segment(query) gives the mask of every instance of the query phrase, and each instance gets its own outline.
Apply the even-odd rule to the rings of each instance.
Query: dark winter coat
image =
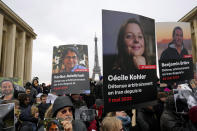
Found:
[[[179,59],[183,58],[184,55],[188,55],[188,52],[186,48],[185,49],[183,45],[182,48],[182,49],[180,54],[179,54],[174,45],[172,41],[171,43],[168,44],[168,48],[162,52],[160,59],[160,60],[169,59]]]
[[[190,119],[185,119],[185,117],[183,117],[183,115],[175,113],[174,113],[170,111],[165,110],[163,114],[162,113],[161,122],[161,131],[197,131],[197,126],[196,126],[190,121],[188,120]]]
[[[171,96],[167,98],[166,104],[164,109],[164,113],[163,111],[160,121],[160,123],[161,131],[192,131],[196,128],[194,127],[193,127],[192,123],[189,122],[189,120],[188,115],[184,115],[179,113],[176,113],[175,102],[174,103],[174,98],[175,97]]]
[[[33,88],[36,89],[36,90],[38,94],[43,92],[42,91],[42,90],[40,86],[37,86],[33,85]]]
[[[49,106],[52,104],[48,103],[45,104],[42,103],[38,105],[39,113],[39,117],[40,115],[41,120],[44,120],[44,116],[46,111],[49,107]]]
[[[31,105],[27,105],[29,106],[23,106],[19,107],[21,108],[21,115],[20,113],[19,118],[22,122],[22,127],[25,127],[31,125],[32,126],[37,124],[38,123],[38,119],[32,116],[31,113]]]
[[[158,119],[159,121],[160,119],[160,118],[163,112],[164,108],[164,102],[160,100],[158,100],[158,103],[154,106],[153,107],[153,108]]]
[[[147,108],[141,108],[143,109],[139,109],[137,112],[137,120],[136,118],[137,123],[141,130],[142,131],[159,131],[160,129],[159,122],[156,115],[153,111],[154,110],[151,110]]]

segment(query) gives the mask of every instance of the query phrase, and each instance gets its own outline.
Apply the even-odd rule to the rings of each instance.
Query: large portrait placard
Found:
[[[160,23],[156,23],[157,41],[158,56],[159,64],[160,79],[161,83],[175,83],[173,82],[188,80],[193,79],[193,72],[192,51],[192,46],[191,35],[190,24],[185,22],[158,22]]]
[[[113,11],[103,10],[102,13],[103,47],[103,63],[104,85],[103,89],[104,93],[104,101],[105,111],[112,111],[130,109],[138,104],[140,104],[156,100],[157,91],[156,86],[156,59],[155,36],[155,24],[154,19],[134,14]]]
[[[52,68],[53,66],[52,73],[52,92],[54,92],[58,95],[69,94],[78,94],[87,92],[88,89],[89,91],[89,77],[88,58],[88,50],[87,45],[61,45],[63,46],[55,47],[53,49],[53,61]]]

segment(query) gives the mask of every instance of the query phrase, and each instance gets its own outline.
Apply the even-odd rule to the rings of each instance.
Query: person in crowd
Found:
[[[46,103],[47,97],[46,93],[45,95],[44,93],[42,96],[41,94],[40,100],[41,98],[41,103],[38,105],[39,113],[41,120],[44,120],[44,115],[46,111],[49,107],[51,104],[50,103]]]
[[[93,104],[93,109],[97,110],[96,111],[96,119],[99,126],[99,123],[101,123],[106,114],[104,111],[104,103],[103,99],[96,99],[94,106]]]
[[[166,101],[168,95],[166,94],[168,93],[162,92],[158,92],[157,99],[157,104],[153,106],[153,109],[158,120],[160,123],[160,118],[162,114],[164,109],[164,105]]]
[[[46,131],[61,131],[61,127],[60,123],[56,120],[52,120],[47,123]]]
[[[37,118],[33,116],[32,116],[31,112],[31,108],[32,106],[30,104],[30,98],[27,94],[23,93],[22,93],[20,94],[19,94],[18,98],[20,103],[20,107],[21,113],[20,112],[19,118],[22,122],[22,124],[21,131],[25,131],[28,127],[28,130],[31,126],[31,130],[35,129],[33,127],[34,123],[37,123],[38,122],[38,118]]]
[[[78,108],[83,107],[81,106],[86,106],[86,104],[84,100],[83,99],[80,94],[71,94],[71,100],[74,105],[75,109]]]
[[[188,51],[187,50],[184,46],[183,39],[183,31],[181,27],[179,26],[178,26],[174,28],[173,31],[172,35],[173,39],[168,45],[168,48],[163,51],[161,55],[160,60],[171,59],[180,59],[184,57],[184,55],[188,55]]]
[[[67,49],[63,52],[62,59],[64,67],[61,71],[60,69],[60,72],[72,72],[81,71],[85,71],[86,68],[87,70],[87,68],[81,65],[79,65],[79,53],[77,49],[73,47],[67,47],[69,48],[65,48]]]
[[[50,91],[50,88],[49,90],[48,85],[47,87],[45,83],[42,83],[43,93],[43,94],[47,94],[47,96]]]
[[[119,119],[120,121],[121,119],[123,129],[125,130],[123,131],[130,131],[132,127],[131,124],[131,118],[127,115],[125,111],[117,111],[115,112],[109,112],[107,115],[107,117],[115,117]]]
[[[192,131],[197,131],[197,106],[192,106],[194,107],[190,108],[189,113],[188,113],[190,121],[189,122],[189,127],[190,127]]]
[[[44,118],[52,118],[53,116],[52,110],[53,106],[53,105],[52,103],[46,111],[44,115]]]
[[[88,108],[93,108],[93,106],[95,103],[95,95],[91,93],[92,94],[84,94],[83,97],[84,100],[87,105]]]
[[[146,44],[145,38],[142,26],[140,24],[137,20],[130,18],[132,19],[128,19],[128,21],[124,24],[121,27],[119,31],[117,43],[117,47],[118,51],[117,58],[114,65],[113,70],[121,71],[126,72],[130,71],[134,69],[138,69],[139,67],[139,65],[146,65],[148,62],[146,58],[145,48]]]
[[[160,119],[160,125],[161,131],[188,131],[189,126],[188,128],[187,124],[188,126],[188,115],[186,114],[176,112],[175,102],[174,97],[175,96],[172,95],[168,96],[168,97],[166,101],[166,105]],[[177,108],[179,108],[178,106]]]
[[[136,120],[137,124],[141,131],[160,131],[159,119],[157,118],[156,114],[153,109],[153,106],[146,106],[148,107],[142,108],[137,110],[137,115]]]
[[[1,92],[3,97],[1,98],[4,100],[10,100],[14,99],[14,92],[15,88],[14,90],[14,84],[9,80],[3,80],[0,85],[1,85]]]
[[[15,103],[14,114],[15,112],[15,130],[18,131],[20,128],[22,123],[21,122],[19,118],[21,112],[20,108],[20,104],[18,100],[13,100],[13,103]]]
[[[34,97],[32,98],[36,98],[36,97],[38,93],[36,89],[31,86],[33,85],[29,82],[28,81],[25,85],[25,89],[28,88],[31,90],[31,95]]]
[[[102,81],[98,83],[96,81],[92,81],[90,84],[90,89],[91,89],[93,94],[95,94],[95,98],[98,99],[103,99],[103,82]]]
[[[78,120],[74,120],[73,115],[74,111],[74,107],[72,102],[70,98],[71,97],[65,96],[61,96],[57,98],[54,102],[52,109],[53,118],[61,119],[62,120],[61,123],[63,127],[64,131],[85,131],[87,130],[86,127],[83,122],[82,122]]]
[[[32,87],[36,89],[37,91],[37,93],[42,93],[42,90],[39,84],[39,80],[38,77],[34,77],[32,81]]]
[[[33,105],[31,108],[31,116],[39,120],[39,112],[37,107]],[[33,121],[32,124],[33,131],[37,131],[38,127],[38,121]]]
[[[25,91],[25,92],[27,95],[31,95],[31,88],[27,87]]]
[[[26,87],[25,93],[29,96],[30,100],[30,104],[33,105],[36,101],[36,100],[32,94],[31,93],[31,87]]]
[[[102,122],[101,124],[100,131],[124,131],[124,129],[123,129],[121,120],[117,119],[119,118],[113,117],[105,117]]]

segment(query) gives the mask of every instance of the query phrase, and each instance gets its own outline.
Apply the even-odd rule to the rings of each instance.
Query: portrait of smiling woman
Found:
[[[117,43],[117,48],[118,52],[117,56],[113,69],[115,70],[128,71],[132,69],[138,69],[139,65],[145,65],[147,64],[145,52],[145,48],[146,42],[144,37],[144,33],[142,28],[139,22],[133,18],[129,19],[128,20],[125,24],[124,23],[121,27],[119,31]]]
[[[133,73],[137,71],[142,72],[139,70],[146,69],[151,70],[155,72],[156,66],[156,55],[155,32],[155,20],[151,18],[135,14],[115,11],[104,10],[103,13],[103,62],[103,66],[104,74],[117,73],[124,73],[128,74]]]

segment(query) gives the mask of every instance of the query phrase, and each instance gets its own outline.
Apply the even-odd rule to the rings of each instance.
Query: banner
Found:
[[[103,86],[104,96],[104,103],[105,111],[110,111],[123,110],[130,109],[138,104],[155,100],[157,95],[156,83],[157,79],[156,74],[156,60],[155,37],[155,24],[154,19],[134,14],[113,11],[103,10],[102,13],[102,20],[103,42],[103,70],[104,82]]]
[[[54,92],[58,95],[69,94],[78,94],[87,92],[88,89],[89,91],[89,78],[88,59],[88,50],[87,45],[61,45],[63,46],[55,47],[54,46],[53,51],[52,78],[52,92]]]
[[[194,75],[193,71],[192,52],[192,45],[191,36],[190,25],[189,23],[181,22],[162,22],[156,24],[157,38],[158,57],[159,61],[160,82],[163,83],[175,83],[173,82],[188,80],[193,79],[193,75]]]

